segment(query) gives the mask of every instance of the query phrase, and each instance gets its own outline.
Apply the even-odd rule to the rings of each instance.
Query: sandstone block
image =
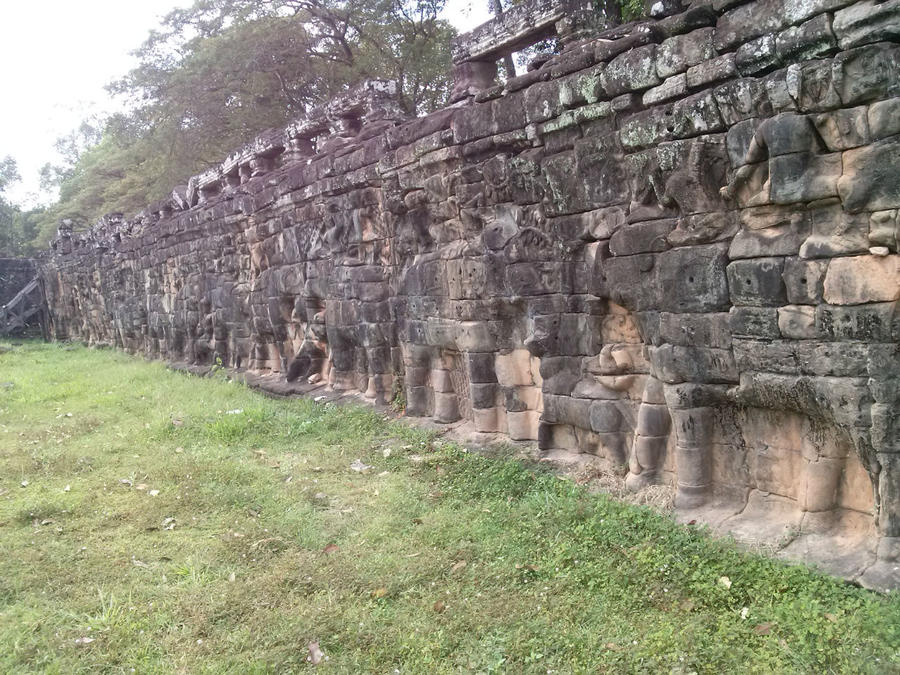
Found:
[[[900,96],[883,101],[879,101],[872,104],[868,107],[868,112],[867,116],[868,126],[872,140],[879,140],[886,137],[900,133]]]
[[[831,28],[831,20],[828,14],[821,14],[798,26],[792,27],[778,34],[776,41],[776,53],[782,61],[814,59],[832,53],[836,48],[836,41]]]
[[[659,77],[664,79],[684,72],[691,67],[715,57],[715,52],[712,42],[714,29],[710,27],[704,27],[685,35],[680,35],[666,39],[660,44],[656,53],[657,58],[656,63],[657,73]]]
[[[769,101],[765,84],[761,80],[750,78],[745,78],[732,81],[717,87],[714,91],[714,96],[722,119],[729,127],[729,134],[733,126],[744,120],[761,117],[770,117],[773,113],[772,107]],[[747,145],[741,158],[745,155],[749,142],[748,138]],[[754,122],[754,132],[759,123]]]
[[[672,133],[675,138],[686,138],[724,130],[724,124],[719,113],[714,96],[709,92],[704,92],[679,101],[673,105],[671,117]]]
[[[731,345],[731,332],[729,314],[724,312],[696,314],[660,312],[659,317],[659,336],[661,341],[677,345],[686,346],[705,345],[715,348],[728,349]]]
[[[622,413],[624,403],[620,400],[600,400],[591,403],[590,410],[590,428],[594,431],[600,433],[606,433],[619,432],[627,428],[627,423],[625,418]]]
[[[676,221],[671,219],[664,219],[640,223],[633,223],[619,229],[613,234],[610,240],[610,251],[615,255],[632,255],[638,253],[644,253],[664,251],[669,248],[666,237],[675,227]]]
[[[731,308],[729,315],[729,326],[733,336],[738,337],[753,337],[770,339],[779,337],[780,333],[777,309],[769,307],[735,306]]]
[[[869,236],[869,243],[874,246],[885,246],[889,251],[898,252],[898,242],[900,242],[900,212],[893,210],[872,213],[870,217]]]
[[[724,54],[724,55],[713,58],[691,67],[687,70],[687,84],[689,88],[693,89],[702,87],[717,82],[735,77],[737,73],[734,54]]]
[[[801,247],[799,252],[801,258],[814,258],[833,257],[855,253],[866,252],[869,246],[868,235],[868,214],[847,214],[836,200],[824,200],[810,205],[808,210],[811,233]]]
[[[894,301],[900,298],[900,255],[891,255],[886,257],[870,256],[859,256],[835,259],[830,262],[824,283],[824,298],[827,303],[834,305],[853,305],[874,302]]]
[[[658,287],[659,299],[658,308],[672,312],[704,312],[725,309],[728,302],[728,291],[725,273],[726,259],[725,251],[723,245],[709,245],[673,249],[658,255],[656,263],[656,278],[654,282]]]
[[[778,66],[780,62],[776,52],[776,34],[766,34],[740,46],[735,53],[735,64],[738,72],[745,76],[758,74],[766,72]]]
[[[833,86],[844,106],[856,105],[862,103],[900,96],[900,61],[898,57],[900,46],[881,43],[859,48],[837,54],[831,67]]]
[[[506,433],[508,430],[506,411],[501,408],[495,407],[484,409],[477,409],[473,410],[473,424],[476,431],[484,433]]]
[[[498,385],[494,383],[475,383],[471,383],[469,392],[473,409],[488,409],[492,408],[497,404],[497,400],[499,389]]]
[[[844,109],[821,114],[814,117],[814,122],[816,129],[830,152],[840,151],[857,147],[869,143],[869,133],[867,115],[867,109],[862,107]]]
[[[837,185],[845,209],[852,212],[863,211],[876,211],[900,207],[900,140],[890,138],[859,148],[846,151],[843,155],[843,174]]]
[[[876,2],[872,0],[864,0],[834,13],[833,29],[842,50],[882,41],[898,41],[900,37],[900,0],[888,0],[884,2]]]
[[[786,204],[811,201],[837,196],[838,192],[838,181],[841,177],[843,166],[840,152],[823,155],[808,153],[796,153],[772,158],[769,163],[772,200],[778,204]]]
[[[778,309],[778,326],[783,337],[793,339],[811,339],[816,337],[816,307],[801,305],[788,305]]]
[[[900,315],[895,302],[845,306],[818,305],[815,309],[816,334],[826,339],[844,341],[880,342],[889,343],[895,338],[900,328]]]
[[[688,382],[707,383],[738,382],[738,373],[733,356],[730,350],[695,347],[686,347],[664,344],[651,350],[652,372],[656,378],[667,384]]]
[[[638,47],[618,56],[608,63],[602,74],[603,88],[610,97],[629,92],[641,90],[656,86],[661,82],[656,70],[656,54],[657,46],[653,44]]]
[[[525,349],[517,349],[505,354],[497,354],[495,358],[495,368],[497,380],[502,387],[533,385],[533,379],[531,368],[531,354]]]
[[[748,260],[740,260],[730,263],[727,268],[728,284],[732,303],[736,305],[777,306],[785,304],[786,298],[785,287],[782,278],[782,273],[784,266],[784,258],[760,258]]]
[[[682,73],[668,78],[661,84],[646,91],[643,95],[642,101],[645,106],[651,106],[656,104],[685,96],[688,92],[686,74]]]
[[[537,440],[541,416],[541,413],[533,410],[519,412],[507,412],[506,415],[508,434],[512,440]]]
[[[785,286],[788,301],[793,304],[817,304],[822,302],[825,275],[828,265],[828,260],[807,261],[791,259],[785,261],[782,277]]]

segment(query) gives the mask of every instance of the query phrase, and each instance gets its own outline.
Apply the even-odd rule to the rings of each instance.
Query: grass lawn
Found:
[[[366,410],[297,400],[271,400],[223,378],[197,379],[119,353],[28,342],[0,355],[0,672],[281,673],[316,669],[307,659],[314,641],[324,655],[317,669],[336,672],[412,673],[429,672],[897,672],[900,668],[900,602],[895,594],[881,596],[801,568],[754,556],[645,508],[620,504],[542,470],[507,459],[482,457]]]

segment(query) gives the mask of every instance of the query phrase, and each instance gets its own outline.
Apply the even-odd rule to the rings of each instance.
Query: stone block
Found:
[[[785,260],[782,278],[786,288],[787,300],[792,304],[817,304],[822,302],[824,289],[824,279],[828,264],[827,260],[806,261],[789,258]]]
[[[657,276],[655,272],[655,257],[651,253],[632,256],[607,258],[598,268],[598,272],[593,281],[594,294],[608,297],[617,304],[635,311],[649,310],[658,307],[662,289],[656,284]]]
[[[831,65],[833,86],[844,106],[850,106],[900,96],[900,46],[881,43],[862,47],[838,54]]]
[[[835,70],[836,62],[826,59],[791,64],[784,71],[784,80],[787,93],[795,103],[796,109],[804,113],[828,110],[840,107],[843,103],[839,89],[842,80],[835,81]],[[770,88],[770,100],[773,94]],[[778,76],[776,72],[771,78]]]
[[[469,381],[473,383],[492,384],[497,382],[495,367],[495,357],[493,352],[484,352],[482,353],[470,353],[465,355],[466,365]]]
[[[618,256],[665,251],[668,247],[667,236],[675,227],[676,221],[672,219],[662,219],[640,223],[632,223],[620,228],[613,234],[609,244],[611,253]]]
[[[622,147],[627,150],[634,150],[654,146],[663,141],[671,139],[671,132],[672,124],[670,120],[672,113],[670,106],[660,106],[628,116],[623,118],[619,125],[619,136]]]
[[[817,335],[825,339],[844,341],[880,342],[888,343],[895,339],[900,319],[895,302],[873,304],[842,306],[820,305],[815,308],[815,323]]]
[[[643,95],[642,101],[644,106],[651,106],[663,102],[683,97],[688,93],[686,74],[682,73],[668,78],[661,84],[646,91]]]
[[[735,64],[739,73],[745,76],[761,74],[773,69],[781,64],[776,52],[776,34],[767,34],[739,46],[735,54]]]
[[[836,185],[845,209],[852,212],[863,211],[878,211],[900,207],[900,140],[891,137],[863,147],[843,152],[843,175]]]
[[[725,270],[727,262],[724,246],[720,244],[703,246],[683,247],[664,252],[657,256],[654,284],[659,295],[657,308],[676,313],[716,311],[726,309],[728,304],[728,292]]]
[[[608,433],[619,432],[628,428],[628,423],[622,413],[623,407],[626,404],[621,400],[597,400],[590,404],[590,428],[594,431],[600,433]]]
[[[748,153],[750,149],[751,142],[757,130],[761,123],[760,119],[750,119],[734,123],[729,129],[726,135],[726,146],[729,159],[732,169],[736,169],[741,166],[746,164]]]
[[[838,192],[838,181],[841,177],[843,166],[840,152],[822,155],[810,153],[795,153],[771,158],[769,164],[772,201],[778,204],[787,204],[812,201],[837,196]]]
[[[558,424],[566,424],[583,429],[590,429],[590,410],[592,402],[586,399],[575,398],[568,396],[554,396],[552,405],[548,407],[546,399],[543,420],[548,421],[552,420]],[[548,416],[548,410],[552,407],[552,415]]]
[[[531,353],[525,349],[518,349],[510,352],[497,354],[495,358],[495,364],[496,378],[500,385],[506,387],[531,385],[534,383],[531,368]]]
[[[478,409],[473,410],[473,424],[477,432],[486,433],[505,433],[508,431],[507,420],[507,412],[501,408],[495,407],[494,408]]]
[[[842,50],[882,41],[900,41],[900,0],[889,0],[882,2],[871,0],[865,0],[835,12],[832,27]]]
[[[821,14],[798,26],[794,26],[778,34],[776,41],[776,51],[778,56],[783,62],[805,60],[821,57],[834,52],[837,47],[835,38],[831,28],[831,20],[829,14]]]
[[[773,111],[764,82],[753,78],[743,78],[718,86],[714,91],[714,96],[721,116],[725,124],[729,126],[729,135],[735,125],[745,120],[756,118],[772,117]],[[759,122],[753,122],[754,131]],[[741,157],[745,156],[747,148],[746,146]],[[746,145],[749,146],[749,138]]]
[[[731,300],[734,305],[777,306],[785,304],[786,300],[785,287],[782,278],[782,273],[784,266],[784,258],[760,258],[748,260],[738,260],[728,265],[727,269],[728,283]]]
[[[525,93],[525,104],[528,123],[539,123],[558,116],[563,112],[563,105],[560,99],[560,87],[555,81],[541,82],[529,86]]]
[[[867,255],[834,259],[829,264],[824,283],[824,298],[827,303],[833,305],[852,305],[876,302],[896,301],[900,296],[900,256],[894,255],[883,257]]]
[[[759,340],[739,339],[735,338],[734,345],[734,356],[738,371],[742,374],[748,372],[764,372],[794,375],[800,375],[795,342],[782,340]]]
[[[673,105],[670,122],[672,127],[671,134],[676,138],[686,138],[721,131],[725,128],[714,97],[711,92],[703,92],[679,101]]]
[[[497,384],[493,383],[475,383],[471,383],[469,392],[473,409],[487,409],[492,408],[497,404],[499,388]]]
[[[882,246],[893,252],[897,252],[900,241],[900,211],[894,210],[883,211],[875,212],[870,215],[869,236],[869,243],[874,246]]]
[[[714,29],[710,27],[704,27],[684,35],[680,35],[666,39],[659,46],[656,53],[656,66],[658,76],[664,79],[685,72],[689,68],[715,57],[716,53],[712,44]]]
[[[867,108],[863,107],[844,109],[816,115],[813,119],[816,129],[830,152],[841,151],[857,147],[869,143]],[[900,106],[896,112],[900,115]]]
[[[581,357],[546,356],[541,358],[540,369],[540,376],[543,381],[543,390],[545,394],[545,409],[547,404],[547,394],[562,395],[571,395],[576,383],[581,379]]]
[[[747,337],[773,339],[780,336],[777,308],[769,307],[736,306],[731,308],[729,315],[729,325],[732,335],[736,337]]]
[[[719,56],[708,60],[691,67],[687,70],[687,84],[689,88],[695,89],[735,77],[738,73],[735,63],[735,57],[733,53]]]
[[[506,412],[507,432],[512,440],[537,440],[541,416],[540,412],[532,410],[518,412]]]
[[[810,229],[810,235],[802,245],[799,252],[801,258],[827,258],[856,253],[867,252],[869,247],[868,234],[869,214],[851,214],[844,211],[837,200],[824,200],[810,205],[808,210]]]
[[[771,214],[774,210],[766,207],[742,210],[741,218],[744,223],[750,223],[752,227],[744,227],[735,236],[729,249],[729,255],[731,259],[751,258],[769,256],[796,255],[810,233],[809,221],[804,212],[790,212],[783,209],[777,210],[778,216],[773,218],[765,218],[759,217],[761,213]],[[774,223],[767,227],[758,227],[766,221]]]
[[[635,429],[636,433],[642,436],[658,437],[665,436],[669,433],[671,422],[668,409],[665,404],[660,404],[642,403],[638,409],[637,422]]]
[[[778,324],[782,337],[793,339],[811,339],[816,337],[816,308],[808,305],[788,305],[778,309]]]
[[[731,350],[699,347],[686,347],[664,344],[651,349],[652,372],[655,377],[666,384],[689,382],[704,383],[729,383],[738,381],[738,372]]]
[[[726,349],[731,346],[731,334],[729,314],[724,312],[697,314],[659,312],[659,337],[661,342],[684,346],[706,345],[710,347]]]
[[[435,392],[448,393],[453,393],[454,390],[450,371],[446,370],[438,369],[431,371],[430,378],[431,386]]]
[[[872,140],[879,140],[886,137],[900,133],[900,96],[883,101],[879,101],[871,104],[868,108],[867,117],[869,133]]]
[[[656,56],[657,44],[648,44],[631,50],[620,55],[608,63],[601,76],[604,90],[610,97],[629,92],[638,91],[651,88],[659,84],[660,79],[656,71]]]
[[[760,129],[763,138],[770,158],[793,153],[801,153],[814,154],[825,150],[809,116],[792,113],[781,113],[763,123]]]

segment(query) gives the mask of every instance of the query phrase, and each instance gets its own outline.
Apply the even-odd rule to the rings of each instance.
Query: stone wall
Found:
[[[681,512],[766,541],[800,533],[795,556],[826,536],[831,565],[876,586],[892,573],[900,532],[900,401],[898,344],[900,153],[900,3],[842,0],[718,0],[685,9],[670,1],[653,4],[654,19],[590,36],[584,8],[557,16],[548,0],[532,0],[540,22],[519,11],[497,30],[497,45],[483,27],[454,45],[454,105],[421,119],[403,120],[390,83],[368,82],[303,121],[261,137],[130,221],[112,214],[85,234],[62,227],[43,271],[55,337],[105,343],[172,361],[227,364],[278,380],[358,391],[382,402],[402,397],[408,414],[447,423],[467,419],[477,431],[536,441],[545,454],[581,452],[626,477],[628,487],[671,483]],[[526,74],[494,86],[495,58],[549,32],[559,37],[563,51],[535,59]]]

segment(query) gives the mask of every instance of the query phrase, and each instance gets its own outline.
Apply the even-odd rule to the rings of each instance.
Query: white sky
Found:
[[[47,198],[39,196],[38,173],[41,166],[57,159],[54,142],[77,127],[81,120],[92,114],[112,111],[116,107],[103,88],[107,83],[125,74],[136,63],[130,52],[140,46],[149,32],[170,9],[193,4],[191,0],[0,0],[0,159],[11,154],[16,160],[23,180],[8,190],[7,196],[27,207]],[[445,16],[461,33],[489,19],[488,0],[448,0]]]

